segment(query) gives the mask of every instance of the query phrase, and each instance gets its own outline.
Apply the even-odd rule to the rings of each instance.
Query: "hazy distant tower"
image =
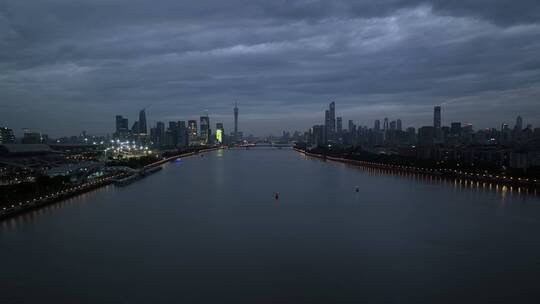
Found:
[[[435,129],[440,129],[441,127],[441,107],[439,106],[435,106],[434,109],[434,123],[433,125]]]
[[[523,120],[521,116],[519,116],[516,118],[516,122],[515,129],[517,131],[521,131],[523,127]]]
[[[329,110],[325,110],[325,122],[324,126],[325,130],[324,136],[325,134],[324,141],[325,142],[327,142],[331,134],[331,119],[330,112]]]
[[[443,139],[441,138],[443,137],[441,127],[441,107],[439,106],[435,106],[434,109],[434,124],[433,122],[434,130],[434,134],[435,142],[437,143],[441,143]]]
[[[330,133],[333,134],[336,132],[336,125],[335,106],[335,102],[331,102],[329,105],[329,113]]]
[[[147,129],[146,118],[145,109],[142,109],[139,113],[139,119],[138,124],[139,130],[139,134],[147,134]]]
[[[235,101],[234,114],[234,141],[237,141],[238,139],[238,109],[237,104]]]

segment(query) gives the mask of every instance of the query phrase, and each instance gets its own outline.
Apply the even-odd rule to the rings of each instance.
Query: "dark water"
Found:
[[[201,157],[185,158],[181,164],[167,164],[161,172],[124,188],[107,187],[20,217],[0,223],[0,303],[314,303],[373,303],[540,302],[540,199],[535,195],[500,189],[494,190],[414,176],[398,176],[304,157],[291,150],[254,149],[217,151]],[[278,202],[273,197],[275,192],[281,193]]]

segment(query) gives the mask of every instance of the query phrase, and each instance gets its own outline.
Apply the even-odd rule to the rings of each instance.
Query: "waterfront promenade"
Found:
[[[94,180],[46,194],[23,201],[8,203],[7,206],[0,208],[0,220],[5,219],[51,204],[55,203],[74,196],[79,195],[98,188],[109,185],[119,179],[126,178],[135,173],[117,172]],[[193,152],[183,153],[165,158],[143,167],[143,169],[149,169],[160,166],[165,163],[176,159],[179,157],[188,157],[199,153],[203,153],[213,151],[217,149],[221,149],[221,147],[212,147],[214,148],[203,149]]]
[[[356,166],[384,169],[384,170],[399,171],[437,176],[442,178],[451,179],[459,179],[477,182],[485,183],[489,186],[491,185],[505,187],[509,187],[512,191],[514,187],[519,188],[529,189],[535,193],[540,189],[540,180],[534,179],[517,178],[490,174],[483,174],[467,172],[467,171],[447,169],[442,168],[440,169],[425,168],[419,167],[378,163],[351,159],[340,157],[335,157],[322,154],[311,153],[303,149],[300,149],[295,147],[294,150],[309,157],[313,157],[325,160],[340,162]]]

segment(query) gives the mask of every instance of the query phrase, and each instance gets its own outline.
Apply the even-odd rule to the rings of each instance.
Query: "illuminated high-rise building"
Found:
[[[189,140],[190,142],[194,142],[197,140],[198,134],[197,125],[197,121],[195,120],[189,120],[188,122]]]
[[[225,133],[224,132],[224,127],[223,123],[216,123],[216,133],[215,135],[216,143],[220,144],[223,143],[223,138]]]
[[[210,137],[211,135],[210,127],[210,123],[208,114],[204,115],[206,116],[201,116],[200,119],[200,131],[201,143],[207,145],[211,143]]]

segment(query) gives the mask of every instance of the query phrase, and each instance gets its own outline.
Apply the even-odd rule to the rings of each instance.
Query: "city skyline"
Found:
[[[353,121],[357,126],[372,128],[379,122],[382,131],[384,128],[383,123],[386,118],[387,123],[394,121],[402,125],[404,130],[408,127],[413,127],[417,129],[423,126],[429,125],[433,125],[434,120],[433,111],[433,107],[441,107],[441,105],[431,105],[422,110],[421,115],[418,113],[422,118],[417,121],[413,121],[403,120],[399,114],[384,114],[379,117],[373,117],[369,118],[365,121],[357,120],[352,117],[344,115],[337,115],[334,111],[334,128],[336,128],[336,122],[338,118],[344,121]],[[126,119],[131,122],[139,122],[136,118],[140,119],[141,115],[146,115],[146,108],[142,109],[134,110],[131,116],[125,113],[113,115],[113,120],[109,119],[109,124],[104,131],[98,132],[91,129],[75,130],[65,130],[65,133],[58,135],[40,129],[28,128],[23,128],[19,130],[9,125],[4,125],[0,126],[10,128],[17,137],[22,137],[24,130],[41,133],[57,138],[76,135],[82,132],[86,132],[90,134],[100,136],[113,135],[115,132],[115,122],[120,118]],[[517,116],[525,119],[524,126],[531,125],[534,127],[540,126],[540,122],[518,112],[511,118],[507,112],[507,119],[499,121],[495,121],[493,125],[484,124],[480,125],[474,121],[466,120],[453,116],[451,112],[447,115],[447,109],[445,108],[445,114],[440,120],[441,126],[449,126],[454,122],[458,122],[472,125],[475,130],[488,129],[500,129],[502,124],[506,124],[513,125]],[[146,133],[149,134],[150,128],[154,127],[159,123],[165,123],[169,121],[187,121],[195,119],[198,120],[199,116],[209,115],[224,125],[227,130],[231,130],[231,134],[234,133],[235,118],[234,117],[234,110],[237,106],[237,102],[235,102],[230,114],[207,114],[204,110],[200,115],[190,116],[185,115],[163,120],[150,116],[146,123],[147,127]],[[325,124],[325,118],[320,112],[320,107],[316,117],[304,124],[299,124],[297,128],[288,129],[280,127],[258,133],[241,130],[246,135],[248,134],[256,136],[272,136],[279,135],[284,131],[304,131],[308,125]],[[250,125],[249,117],[246,121],[245,114],[242,114],[242,125]],[[340,111],[347,112],[347,110],[340,107]],[[131,129],[134,125],[130,124],[127,129]],[[324,103],[320,106],[328,105],[328,103]]]
[[[447,119],[473,122],[477,128],[491,127],[521,114],[534,123],[540,121],[540,71],[536,68],[539,64],[540,18],[529,2],[514,3],[510,11],[500,0],[487,5],[461,5],[430,1],[387,2],[374,8],[366,2],[350,1],[331,2],[311,1],[292,4],[230,1],[225,5],[218,1],[206,1],[203,6],[169,0],[154,9],[141,2],[136,4],[122,0],[100,2],[79,0],[69,5],[62,2],[23,3],[9,0],[0,9],[0,67],[2,78],[0,121],[18,133],[25,127],[55,136],[67,135],[85,129],[102,135],[110,130],[110,117],[118,113],[132,113],[146,107],[150,122],[174,120],[200,116],[203,108],[231,128],[230,105],[235,99],[242,105],[243,131],[252,134],[279,133],[282,129],[293,130],[318,122],[320,118],[319,107],[334,99],[347,114],[344,118],[371,125],[373,117],[385,117],[397,112],[406,125],[425,126],[429,120],[429,109],[434,103],[444,107]],[[28,108],[40,115],[40,120],[28,114]],[[115,10],[124,12],[121,18],[112,17]]]

